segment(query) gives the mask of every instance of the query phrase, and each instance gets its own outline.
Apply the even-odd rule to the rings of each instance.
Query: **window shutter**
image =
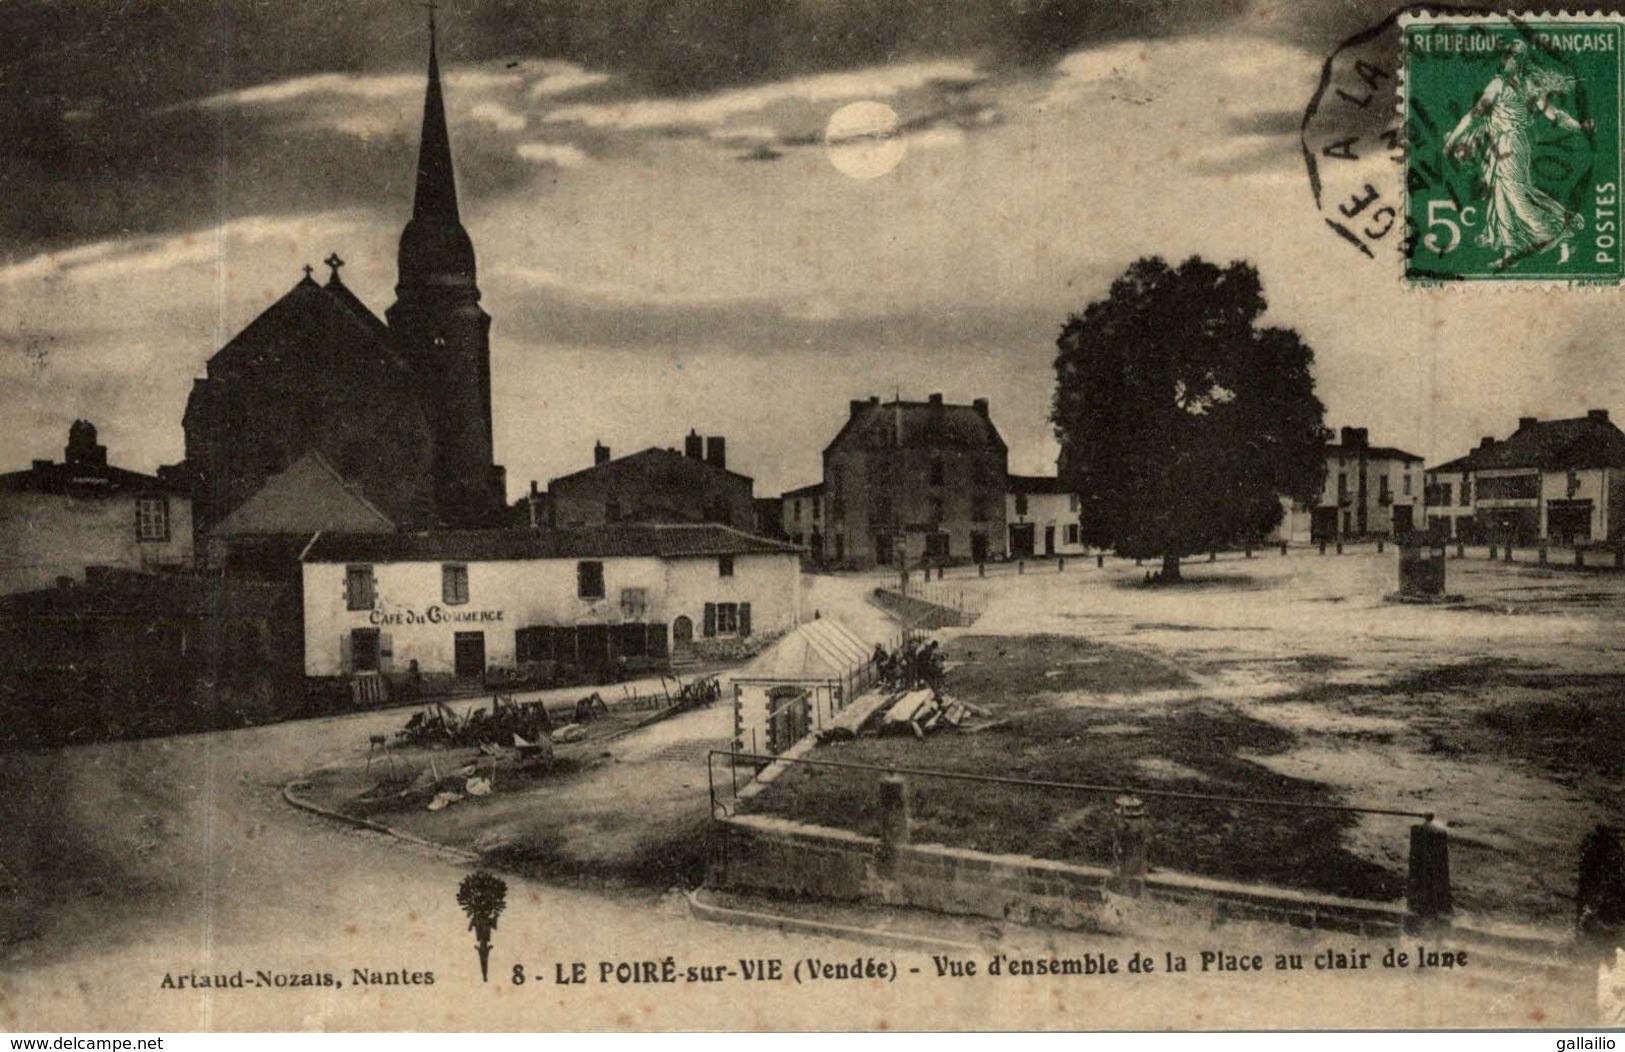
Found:
[[[392,635],[388,633],[380,633],[379,642],[379,673],[389,673],[393,671],[393,656]]]
[[[353,672],[353,660],[352,639],[350,633],[344,633],[341,637],[341,671],[346,675]]]
[[[703,632],[704,637],[715,637],[717,628],[717,609],[715,603],[706,603],[704,607]]]
[[[747,602],[740,602],[738,609],[738,630],[740,636],[745,637],[751,635],[751,604]]]
[[[664,623],[651,623],[647,625],[648,639],[648,652],[652,657],[665,658],[668,654],[667,630]]]
[[[134,502],[135,518],[135,536],[138,541],[143,539],[142,532],[142,502],[140,497],[137,497]]]

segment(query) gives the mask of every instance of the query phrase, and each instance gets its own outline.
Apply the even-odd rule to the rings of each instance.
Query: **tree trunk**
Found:
[[[1162,583],[1179,583],[1182,579],[1180,569],[1180,557],[1175,554],[1164,554],[1163,559],[1161,577]]]

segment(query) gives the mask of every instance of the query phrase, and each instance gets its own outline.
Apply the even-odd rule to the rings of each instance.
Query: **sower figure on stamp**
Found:
[[[1576,79],[1569,74],[1532,65],[1527,43],[1515,40],[1508,49],[1499,74],[1492,79],[1479,98],[1443,143],[1445,154],[1463,161],[1473,153],[1481,153],[1488,200],[1485,210],[1483,231],[1476,237],[1478,245],[1502,251],[1496,268],[1503,268],[1526,256],[1560,245],[1584,226],[1583,217],[1536,185],[1533,170],[1533,124],[1536,113],[1569,132],[1590,132],[1594,122],[1579,121],[1551,101],[1553,96],[1573,92]]]

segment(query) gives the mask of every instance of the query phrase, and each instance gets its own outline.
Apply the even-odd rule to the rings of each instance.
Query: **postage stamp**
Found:
[[[1622,278],[1619,216],[1622,40],[1625,24],[1621,17],[1559,14],[1547,16],[1407,15],[1401,21],[1405,68],[1402,108],[1407,141],[1405,167],[1408,228],[1413,236],[1404,274],[1412,284],[1476,281],[1614,285]]]

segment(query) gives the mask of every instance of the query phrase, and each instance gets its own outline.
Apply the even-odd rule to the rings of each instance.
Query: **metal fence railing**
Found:
[[[1144,847],[1157,820],[1147,801],[1195,802],[1248,812],[1310,811],[1419,820],[1409,827],[1408,867],[1404,880],[1408,913],[1420,920],[1449,915],[1451,908],[1447,832],[1431,811],[1243,796],[1126,785],[1022,778],[915,767],[713,750],[706,757],[712,820],[721,821],[742,813],[747,807],[771,809],[771,795],[744,797],[740,791],[762,771],[774,765],[840,772],[845,787],[850,789],[851,779],[865,778],[874,783],[874,805],[854,809],[843,827],[847,832],[877,833],[884,843],[900,834],[907,843],[909,819],[908,786],[928,800],[938,794],[935,790],[917,788],[920,783],[961,783],[1004,787],[1042,795],[1107,796],[1113,798],[1112,859],[1069,860],[1090,864],[1109,864],[1122,871],[1126,843],[1139,852],[1138,878],[1143,883],[1145,871]],[[864,822],[873,823],[878,829],[854,828]],[[718,777],[725,767],[726,781]]]

